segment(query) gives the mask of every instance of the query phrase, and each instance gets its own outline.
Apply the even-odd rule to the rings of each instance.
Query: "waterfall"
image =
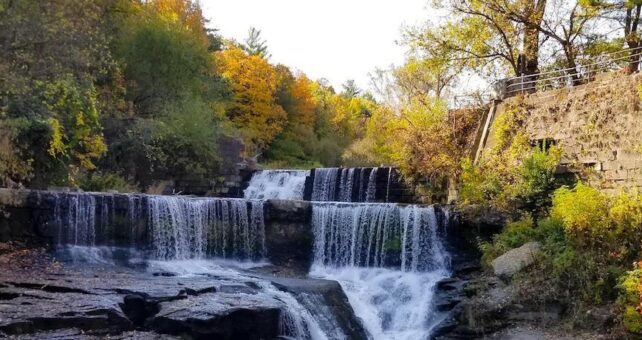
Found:
[[[309,171],[283,170],[263,170],[253,174],[248,187],[244,192],[244,198],[249,199],[288,199],[299,200],[303,199],[303,195],[306,177],[309,175]]]
[[[437,233],[437,220],[434,206],[422,207],[411,205],[403,207],[395,204],[355,204],[333,203],[316,203],[313,208],[312,223],[315,236],[315,263],[336,267],[349,266],[372,267],[398,267],[403,271],[418,271],[445,270],[447,266],[447,258]]]
[[[318,168],[314,170],[314,176],[312,196],[311,201],[330,201],[335,200],[335,194],[337,182],[337,177],[339,170],[338,168]]]
[[[313,276],[336,280],[341,284],[352,306],[374,339],[427,339],[431,328],[442,316],[432,306],[433,289],[440,279],[448,276],[449,259],[440,238],[438,212],[434,206],[427,206],[383,204],[327,203],[316,202],[313,206],[312,222],[315,238]]]
[[[376,198],[376,180],[377,176],[378,168],[373,168],[370,173],[368,181],[366,193],[365,202],[374,202]]]
[[[96,200],[94,196],[81,193],[62,193],[56,195],[54,210],[54,219],[53,223],[58,226],[58,230],[56,242],[59,245],[67,244],[72,245],[94,245],[96,237]],[[66,225],[66,228],[61,227]]]
[[[207,256],[230,257],[241,259],[259,259],[264,253],[263,201],[250,201],[239,199],[224,199],[216,198],[198,199],[173,196],[151,196],[148,200],[148,213],[153,241],[154,254],[156,259],[180,259],[203,258]]]
[[[340,202],[370,202],[383,201],[385,196],[386,202],[390,200],[390,189],[393,180],[392,175],[392,168],[388,168],[387,183],[385,189],[383,186],[378,188],[378,176],[382,170],[376,166],[372,168],[320,168],[314,169],[311,194],[311,201]]]
[[[386,189],[386,202],[389,202],[390,189],[392,177],[393,169],[394,168],[390,167],[388,169],[388,173]]]
[[[195,198],[180,196],[118,195],[94,193],[55,193],[54,198],[54,210],[49,223],[57,227],[55,243],[60,246],[87,246],[123,244],[131,246],[143,245],[138,238],[147,233],[153,258],[162,260],[177,259],[194,259],[212,256],[248,260],[261,259],[265,254],[264,213],[263,201],[253,200],[218,198]],[[117,209],[122,209],[120,215],[127,218],[116,218]],[[118,207],[117,200],[124,206]]]

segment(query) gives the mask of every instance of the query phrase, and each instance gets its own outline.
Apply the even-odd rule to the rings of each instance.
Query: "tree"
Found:
[[[210,92],[206,94],[214,99],[220,99],[226,90],[216,73],[210,52],[211,42],[203,25],[204,21],[200,15],[200,9],[189,1],[167,0],[155,0],[137,10],[125,23],[116,42],[118,56],[124,63],[124,74],[128,82],[127,99],[132,101],[138,114],[149,116],[160,113],[166,105],[179,100],[184,96],[201,95],[206,88]]]
[[[248,36],[245,41],[243,48],[247,53],[253,56],[258,56],[265,59],[269,59],[271,56],[268,51],[267,41],[261,38],[261,31],[251,26],[248,32]]]
[[[358,96],[361,92],[355,81],[356,80],[350,79],[343,84],[342,83],[342,87],[343,89],[342,94],[347,97],[350,98]]]
[[[226,113],[229,118],[242,133],[248,146],[249,152],[259,153],[265,149],[278,133],[282,131],[287,119],[287,114],[281,106],[276,103],[276,96],[279,84],[276,70],[261,56],[247,54],[239,48],[234,46],[228,46],[225,50],[216,53],[216,60],[223,77],[229,82],[234,94],[234,99],[232,104],[228,109]]]
[[[109,39],[106,19],[120,2],[115,0],[45,1],[21,1],[4,1],[0,7],[0,73],[0,125],[10,128],[12,154],[20,158],[23,163],[10,165],[10,172],[23,174],[20,179],[26,179],[25,173],[33,171],[33,186],[43,186],[51,184],[67,185],[73,183],[78,173],[93,169],[98,158],[106,151],[100,121],[101,110],[109,106],[98,104],[99,93],[110,91],[110,77],[116,65],[109,51]]]
[[[620,25],[623,33],[622,37],[628,48],[632,51],[630,56],[629,67],[631,72],[636,72],[639,68],[641,40],[639,31],[640,21],[640,17],[642,9],[642,0],[603,0],[599,1],[593,1],[589,2],[589,6],[595,8],[600,12],[600,16],[605,18]]]

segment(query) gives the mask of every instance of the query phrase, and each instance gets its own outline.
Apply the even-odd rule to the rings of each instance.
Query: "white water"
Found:
[[[140,231],[135,228],[146,226],[136,222],[145,219],[154,258],[164,260],[204,258],[208,256],[230,258],[259,260],[265,255],[264,212],[263,201],[221,198],[194,198],[183,196],[122,195],[121,199],[126,205],[126,217],[129,223],[116,220],[116,197],[110,194],[90,193],[59,193],[54,195],[55,203],[50,222],[57,227],[56,245],[61,246],[94,246],[98,244],[109,245],[114,241],[114,225],[118,222],[125,228],[125,239],[129,239],[131,246],[136,244],[136,238]]]
[[[364,168],[318,168],[314,170],[314,176],[311,201],[327,201],[350,202],[356,201],[363,202],[374,202],[376,199],[376,183],[378,168]]]
[[[244,198],[249,199],[286,199],[299,200],[303,199],[305,180],[310,171],[282,170],[265,170],[254,173],[249,183],[248,187],[244,192]]]
[[[260,258],[264,255],[265,243],[263,212],[263,202],[238,199],[205,198],[199,199],[174,196],[149,196],[148,201],[148,213],[153,241],[153,246],[155,258],[168,260],[173,259],[196,259],[208,256],[229,257],[240,259],[255,259]]]
[[[313,225],[315,236],[315,259],[311,276],[339,281],[357,315],[362,319],[367,330],[376,340],[404,340],[427,339],[433,326],[441,316],[432,309],[433,288],[439,280],[448,276],[448,257],[437,234],[437,221],[434,207],[400,206],[392,204],[369,204],[315,203],[313,207]]]
[[[311,272],[312,276],[338,281],[346,294],[357,316],[362,320],[365,327],[372,337],[377,340],[408,340],[427,339],[433,325],[439,320],[440,315],[433,311],[431,304],[436,283],[448,275],[447,271],[415,272],[405,272],[383,268],[373,268],[343,267],[337,268],[315,265]]]
[[[376,180],[378,169],[379,168],[373,168],[370,173],[369,176],[366,193],[365,202],[371,202],[375,201],[376,195]]]
[[[211,274],[216,276],[217,280],[222,280],[234,284],[249,282],[256,284],[260,289],[258,298],[263,299],[267,303],[276,302],[282,309],[280,324],[281,339],[296,339],[327,340],[328,336],[323,331],[318,323],[308,310],[303,306],[290,294],[279,290],[268,281],[239,273],[236,269],[243,268],[256,267],[256,264],[229,261],[223,262],[204,260],[180,260],[176,261],[150,261],[150,270],[155,271],[171,272],[182,277],[190,277]],[[245,298],[243,293],[238,293],[239,300]]]

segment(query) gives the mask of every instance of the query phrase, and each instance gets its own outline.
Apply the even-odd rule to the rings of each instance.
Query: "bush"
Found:
[[[77,182],[78,187],[86,191],[107,191],[114,190],[123,193],[138,192],[139,188],[134,184],[120,176],[112,173],[107,173],[96,172],[80,175]]]
[[[571,242],[577,247],[586,247],[623,262],[636,259],[642,249],[640,242],[642,238],[642,195],[625,193],[614,196],[609,196],[589,186],[579,183],[574,189],[561,188],[554,193],[553,200],[552,216],[564,222],[565,230]]]
[[[620,296],[618,300],[619,303],[623,309],[623,324],[627,330],[637,334],[642,334],[642,262],[638,262],[633,265],[635,265],[635,269],[626,273],[621,279],[618,287],[620,290]]]
[[[505,210],[525,212],[537,216],[544,215],[551,204],[551,195],[554,190],[562,185],[561,180],[555,176],[555,170],[562,154],[561,149],[553,146],[546,150],[539,147],[531,148],[523,135],[518,134],[507,150],[491,154],[475,166],[469,159],[462,161],[461,188],[460,194],[464,203],[471,204],[489,204]]]

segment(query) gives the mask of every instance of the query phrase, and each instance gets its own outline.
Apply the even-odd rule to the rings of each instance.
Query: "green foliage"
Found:
[[[631,332],[638,334],[642,334],[642,263],[634,263],[634,269],[625,273],[620,280],[618,287],[620,290],[620,294],[618,301],[623,310],[623,315],[622,317],[625,328]]]
[[[100,172],[93,172],[79,176],[77,183],[79,188],[86,191],[94,191],[101,192],[114,190],[123,193],[137,192],[140,190],[136,185],[116,174],[110,173],[104,174]]]
[[[600,304],[612,301],[620,294],[619,300],[622,306],[625,326],[632,331],[639,331],[640,320],[639,309],[640,300],[639,291],[635,293],[635,280],[639,280],[639,268],[624,275],[629,264],[642,255],[642,246],[639,241],[642,237],[640,230],[642,219],[642,200],[639,194],[626,193],[610,196],[579,182],[572,190],[566,187],[559,188],[553,195],[551,211],[551,218],[540,219],[535,222],[528,216],[518,221],[508,224],[501,233],[495,236],[491,242],[480,244],[483,255],[483,263],[487,266],[496,257],[511,249],[531,241],[539,241],[542,245],[542,255],[538,257],[538,262],[522,275],[518,276],[519,285],[529,287],[525,290],[536,299],[555,299],[577,306],[582,303],[587,305]]]
[[[173,20],[164,13],[149,5],[137,10],[127,19],[115,42],[116,55],[123,61],[125,78],[127,79],[127,99],[132,101],[138,114],[153,115],[160,113],[167,104],[182,100],[186,96],[193,101],[197,95],[215,101],[224,98],[228,91],[224,82],[214,72],[213,59],[209,52],[209,42],[203,38],[204,31],[196,32],[180,20]]]
[[[562,188],[555,192],[553,199],[553,207],[550,214],[564,222],[566,231],[573,243],[579,247],[588,247],[593,250],[610,253],[614,258],[634,259],[642,249],[639,241],[642,237],[642,195],[637,194],[623,193],[616,196],[608,196],[589,186],[579,183],[574,189]]]

